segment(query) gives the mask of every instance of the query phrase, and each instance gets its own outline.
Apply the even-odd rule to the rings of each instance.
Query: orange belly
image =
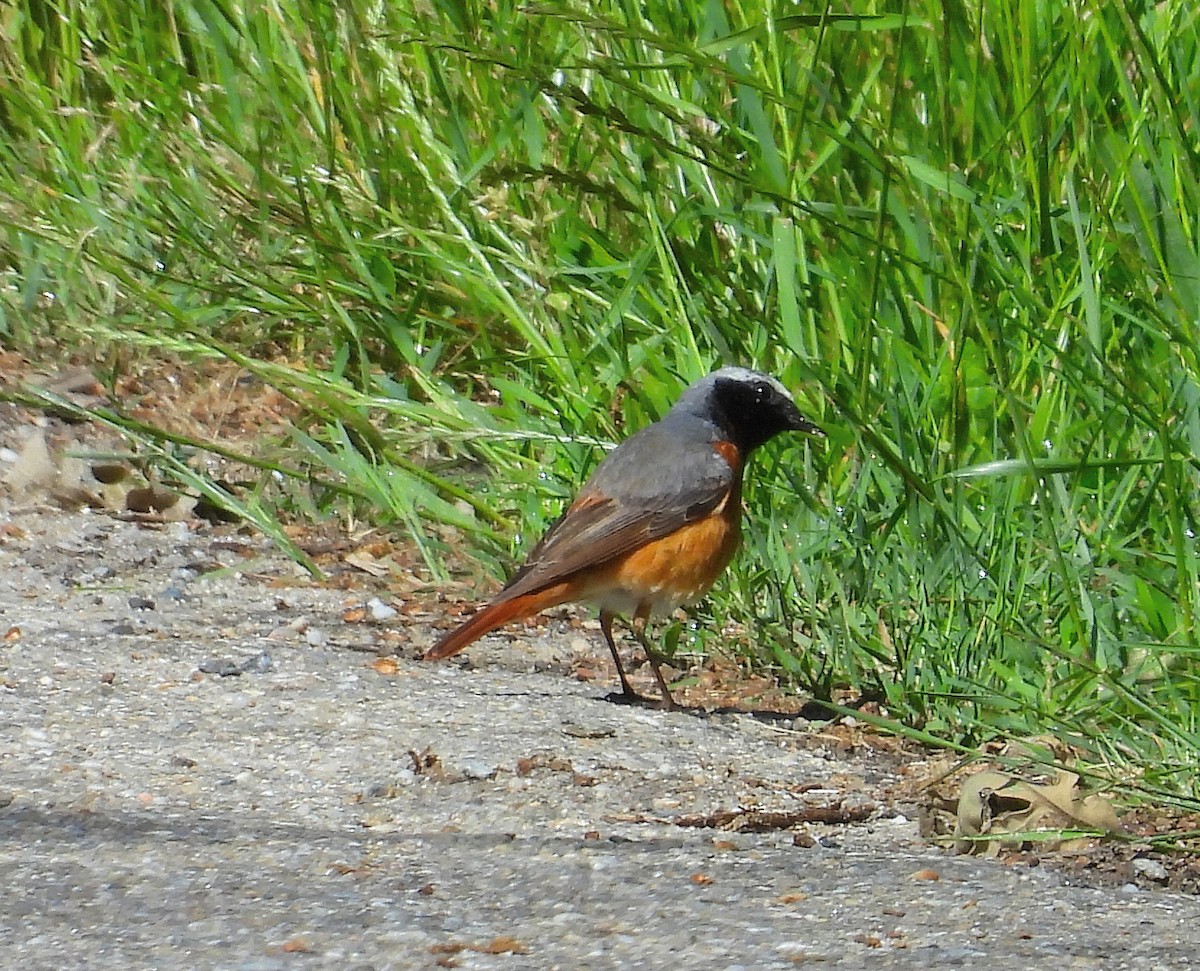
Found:
[[[733,510],[721,509],[715,514],[679,529],[589,573],[583,584],[586,599],[617,613],[631,613],[643,608],[659,612],[667,611],[703,596],[727,566],[736,552],[740,539],[739,509],[735,502]]]

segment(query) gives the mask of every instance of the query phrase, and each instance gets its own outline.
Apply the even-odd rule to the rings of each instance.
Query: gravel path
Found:
[[[603,688],[535,670],[564,648],[552,629],[533,646],[489,640],[472,650],[478,669],[398,660],[394,673],[372,667],[379,626],[342,623],[348,595],[308,585],[258,540],[178,524],[152,529],[99,516],[11,511],[0,540],[0,720],[0,860],[6,883],[0,909],[0,968],[130,969],[637,968],[688,969],[1013,967],[1059,969],[1186,968],[1200,965],[1200,901],[1167,893],[1077,887],[1049,868],[1008,867],[951,855],[921,842],[914,822],[886,808],[861,826],[812,826],[812,846],[795,845],[792,833],[729,832],[676,826],[685,815],[749,806],[778,810],[867,800],[890,768],[823,749],[810,729],[793,731],[739,716],[706,717],[619,707],[603,700]]]

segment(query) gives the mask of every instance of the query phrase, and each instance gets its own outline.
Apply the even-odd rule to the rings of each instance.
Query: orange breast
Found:
[[[658,610],[667,610],[699,598],[709,589],[734,556],[740,541],[740,502],[735,489],[722,506],[713,514],[635,550],[605,567],[587,583],[597,603],[612,605],[619,613],[634,610],[643,604]]]

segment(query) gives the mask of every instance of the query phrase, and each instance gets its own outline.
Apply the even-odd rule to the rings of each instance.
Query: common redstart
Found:
[[[740,367],[725,367],[692,384],[662,419],[633,434],[602,460],[566,511],[531,551],[525,563],[491,603],[441,639],[425,655],[426,660],[448,658],[502,625],[566,602],[583,602],[599,606],[601,629],[614,660],[624,696],[641,701],[627,679],[611,631],[615,615],[632,615],[631,630],[644,648],[661,693],[663,708],[673,708],[672,696],[661,671],[658,654],[647,641],[645,627],[650,615],[667,613],[704,595],[733,557],[740,540],[742,471],[752,451],[779,433],[791,430],[820,435],[824,432],[800,414],[789,392],[772,376]]]

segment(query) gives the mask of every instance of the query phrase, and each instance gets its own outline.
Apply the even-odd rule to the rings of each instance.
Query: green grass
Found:
[[[0,8],[7,38],[0,102],[0,341],[25,349],[86,342],[131,352],[228,356],[302,403],[307,418],[292,440],[295,474],[325,478],[330,500],[395,523],[418,543],[435,578],[445,567],[435,522],[460,528],[493,570],[521,556],[609,442],[660,415],[684,384],[721,362],[753,363],[780,375],[831,434],[825,443],[775,442],[755,461],[747,551],[703,612],[748,625],[747,654],[821,697],[847,686],[879,697],[903,724],[959,743],[1051,731],[1079,746],[1119,785],[1169,800],[1196,800],[1198,681],[1196,503],[1200,438],[1200,149],[1200,27],[1192,3],[859,4],[792,16],[792,6],[663,0],[590,6],[287,0],[274,4],[29,1]]]

